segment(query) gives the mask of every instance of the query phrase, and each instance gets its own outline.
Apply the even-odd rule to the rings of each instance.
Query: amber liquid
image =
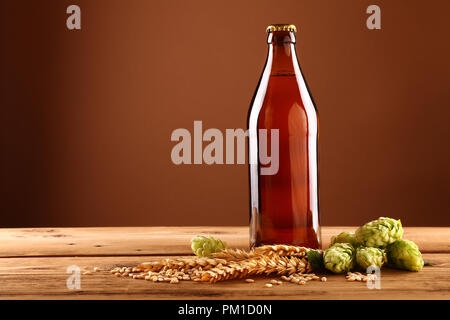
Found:
[[[279,168],[277,173],[273,175],[261,175],[259,169],[257,174],[258,183],[252,186],[258,190],[251,190],[258,197],[257,205],[252,205],[251,211],[251,246],[257,246],[267,244],[288,244],[316,248],[320,247],[320,236],[317,187],[317,142],[318,134],[317,113],[308,92],[301,92],[299,85],[299,69],[295,70],[289,61],[293,60],[292,55],[283,46],[274,48],[273,62],[261,108],[257,119],[257,129],[279,129]],[[305,103],[304,99],[309,99],[310,103]],[[271,135],[267,134],[269,144]],[[294,53],[294,63],[297,63]]]

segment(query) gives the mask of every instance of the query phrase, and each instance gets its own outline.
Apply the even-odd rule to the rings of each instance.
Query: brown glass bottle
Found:
[[[250,199],[251,204],[250,223],[250,243],[251,247],[266,244],[286,244],[317,248],[321,247],[318,195],[318,119],[317,112],[298,63],[295,50],[295,25],[272,25],[267,28],[268,34],[268,55],[265,67],[251,104],[248,120],[249,134]],[[266,165],[262,153],[269,155],[272,146],[278,144],[278,170],[265,170]],[[270,133],[278,131],[278,139]],[[264,141],[267,141],[267,151],[264,151]],[[272,151],[272,163],[277,153]],[[261,129],[266,130],[266,135],[261,135]]]

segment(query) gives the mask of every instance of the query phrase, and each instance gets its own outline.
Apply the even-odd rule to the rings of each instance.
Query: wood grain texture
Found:
[[[105,271],[97,272],[91,275],[81,275],[81,290],[70,290],[66,288],[67,266],[78,265],[82,271],[91,270],[95,266],[105,270],[117,265],[134,265],[138,263],[148,261],[148,257],[83,257],[79,258],[65,257],[19,258],[0,258],[0,299],[199,299],[203,300],[208,299],[450,299],[450,254],[424,254],[425,260],[437,263],[433,266],[426,267],[420,272],[410,272],[384,268],[381,275],[381,290],[369,290],[364,282],[347,282],[344,275],[326,275],[328,282],[312,281],[303,286],[287,283],[271,288],[264,288],[269,278],[254,278],[256,283],[247,283],[242,280],[227,281],[214,284],[185,281],[178,284],[158,283],[142,280],[134,280],[130,278],[118,278]],[[157,259],[163,257],[151,257]]]
[[[0,257],[20,257],[27,256],[31,257],[48,256],[120,256],[133,255],[137,256],[150,255],[184,255],[192,253],[189,244],[191,238],[198,234],[212,235],[226,241],[230,247],[243,248],[248,248],[248,227],[155,227],[65,228],[8,229],[0,229]],[[416,242],[423,252],[443,252],[450,253],[450,228],[423,228],[411,227],[405,229],[404,239],[409,239]],[[328,248],[330,237],[344,231],[354,231],[357,227],[322,227],[323,246]]]
[[[347,282],[344,276],[326,274],[328,282],[312,281],[303,286],[288,283],[270,288],[263,288],[268,279],[257,278],[255,283],[246,283],[241,280],[223,282],[212,285],[207,283],[183,282],[179,284],[155,283],[149,281],[115,277],[106,271],[117,265],[133,266],[139,263],[171,257],[190,255],[189,240],[197,234],[210,234],[227,241],[231,247],[248,248],[248,227],[161,227],[139,228],[127,227],[125,228],[53,228],[31,229],[0,229],[0,299],[262,299],[450,299],[450,254],[449,250],[450,228],[406,228],[404,237],[417,242],[424,253],[424,259],[435,264],[417,273],[384,268],[381,273],[381,290],[369,290],[363,282]],[[81,290],[69,290],[66,285],[66,281],[69,276],[66,271],[69,265],[79,266],[83,272],[98,267],[103,271],[81,276]],[[340,232],[354,230],[354,227],[323,227],[323,234],[325,248],[331,236]]]

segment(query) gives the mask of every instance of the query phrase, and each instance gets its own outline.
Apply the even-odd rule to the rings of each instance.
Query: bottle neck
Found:
[[[294,32],[282,31],[276,31],[272,32],[269,32],[268,39],[269,49],[269,53],[272,57],[271,75],[295,75],[297,70],[299,70],[298,65],[295,49],[295,45],[296,41]]]

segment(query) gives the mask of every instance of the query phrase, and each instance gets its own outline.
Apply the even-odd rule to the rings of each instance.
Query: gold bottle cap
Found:
[[[295,25],[291,24],[271,24],[273,25],[269,25],[266,30],[268,32],[280,31],[284,31],[297,32],[297,29]]]

